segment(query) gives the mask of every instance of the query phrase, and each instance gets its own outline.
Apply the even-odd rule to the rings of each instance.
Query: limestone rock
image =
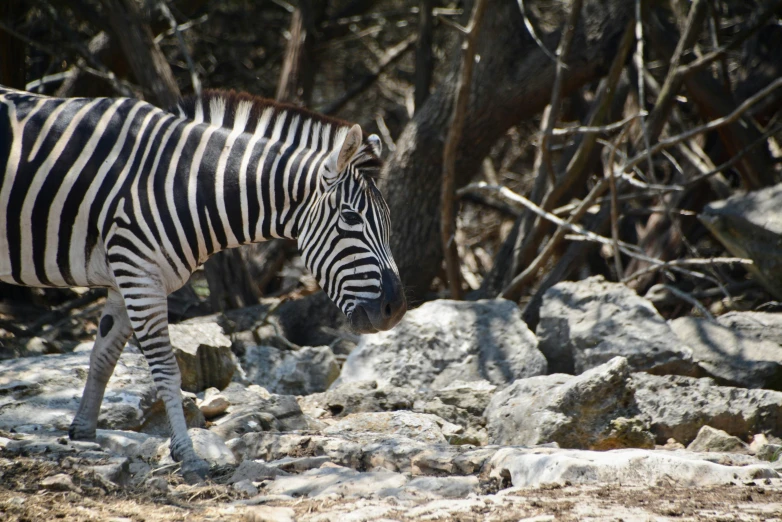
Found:
[[[361,472],[345,467],[332,465],[322,468],[308,471],[300,475],[278,478],[265,488],[266,494],[275,494],[288,495],[294,497],[326,497],[333,494],[343,497],[370,497],[382,494],[383,490],[400,487],[406,484],[407,480],[403,474],[389,471],[381,472]]]
[[[295,351],[283,350],[269,346],[245,345],[241,363],[249,382],[260,385],[273,393],[288,395],[306,395],[325,391],[339,376],[339,366],[333,353],[328,346],[311,347],[307,346]]]
[[[325,417],[341,417],[352,413],[406,410],[412,409],[416,394],[413,389],[388,386],[379,388],[376,381],[354,381],[336,385],[324,392],[301,397],[298,400],[301,407],[304,412],[316,418]]]
[[[338,383],[373,380],[383,387],[387,385],[439,389],[457,380],[467,381],[486,380],[497,386],[506,386],[517,379],[546,373],[546,361],[537,348],[537,341],[524,322],[516,304],[505,300],[490,300],[471,302],[438,300],[426,303],[417,309],[408,312],[402,321],[394,329],[369,336],[364,336],[345,362]]]
[[[707,425],[746,440],[754,433],[766,433],[782,436],[782,392],[767,390],[757,390],[717,386],[713,379],[705,378],[698,379],[679,376],[656,376],[638,372],[631,376],[636,389],[635,396],[640,410],[651,419],[651,430],[655,435],[658,444],[663,444],[671,437],[684,444],[692,442],[703,425]]]
[[[210,464],[219,466],[236,464],[236,459],[234,455],[228,448],[222,438],[208,430],[192,428],[187,431],[193,443],[193,447],[196,454]],[[158,451],[158,455],[162,464],[172,462],[169,451],[170,439],[159,447]]]
[[[245,481],[256,482],[265,479],[272,479],[279,476],[284,476],[289,474],[277,468],[266,464],[261,461],[251,460],[244,460],[238,466],[228,481],[229,484],[234,484]]]
[[[782,347],[782,313],[752,312],[740,312],[734,311],[717,317],[717,323],[744,337],[760,341],[770,341]]]
[[[139,457],[148,459],[154,456],[152,448],[156,449],[160,444],[164,442],[164,439],[146,434],[137,432],[116,430],[102,430],[98,429],[96,439],[99,445],[107,451],[127,457]]]
[[[247,433],[259,431],[284,431],[303,430],[309,428],[308,420],[301,410],[294,396],[272,394],[260,386],[254,385],[246,387],[237,383],[232,383],[220,393],[230,404],[223,415],[213,420],[213,424],[209,429],[225,440],[237,437]]]
[[[744,465],[730,465],[714,463],[696,454],[680,451],[653,451],[641,449],[629,449],[600,452],[593,451],[502,448],[494,455],[489,464],[490,475],[500,480],[510,478],[514,487],[536,487],[546,484],[620,484],[624,486],[666,486],[693,487],[732,484],[767,478],[776,478],[780,475],[767,464],[757,461]]]
[[[719,241],[735,256],[752,259],[754,263],[747,268],[778,299],[782,299],[782,215],[779,211],[782,206],[782,183],[774,186],[743,194],[737,194],[725,200],[709,203],[698,218]]]
[[[633,370],[664,374],[694,375],[697,370],[692,360],[691,351],[676,336],[651,303],[622,284],[608,282],[598,275],[578,282],[560,282],[545,292],[536,333],[539,341],[539,347],[547,359],[550,373],[578,374],[602,364],[617,356],[625,357]]]
[[[653,447],[653,438],[646,428],[645,419],[637,417],[641,414],[635,401],[633,388],[629,381],[630,368],[626,359],[619,357],[577,376],[558,374],[521,379],[495,395],[486,410],[487,423],[490,443],[504,445],[533,445],[554,442],[565,448],[606,449],[629,447]]]
[[[231,341],[223,332],[222,327],[216,322],[195,322],[168,326],[171,343],[182,375],[182,389],[194,393],[212,387],[223,389],[229,384],[237,366],[235,359],[231,351]]]
[[[707,375],[715,378],[720,384],[750,388],[764,388],[782,390],[782,348],[777,343],[766,340],[757,340],[743,335],[729,328],[705,319],[690,317],[681,317],[671,321],[671,327],[678,337],[693,349],[693,357]]]
[[[390,470],[408,473],[440,475],[444,472],[459,474],[476,474],[497,448],[475,448],[464,446],[435,445],[395,434],[347,433],[331,436],[307,434],[256,432],[228,441],[227,445],[240,461],[260,459],[270,462],[301,454],[326,456],[334,464],[364,470]]]
[[[54,430],[67,431],[77,409],[86,381],[90,355],[89,351],[65,354],[40,356],[0,361],[0,429],[30,432]],[[109,429],[132,430],[138,429],[156,401],[156,391],[144,356],[123,352],[108,385],[102,404],[98,427]]]
[[[44,489],[56,492],[71,491],[80,492],[80,489],[74,484],[70,475],[63,473],[44,478],[40,483],[40,486]]]
[[[699,431],[695,439],[691,442],[687,448],[689,451],[700,452],[719,452],[742,453],[748,453],[748,446],[739,438],[728,434],[724,431],[715,429],[705,424]]]
[[[323,435],[333,435],[349,433],[375,433],[406,437],[411,439],[429,443],[442,444],[447,443],[448,437],[461,431],[460,427],[452,424],[434,415],[401,411],[389,412],[357,413],[348,415],[329,427],[323,430]]]

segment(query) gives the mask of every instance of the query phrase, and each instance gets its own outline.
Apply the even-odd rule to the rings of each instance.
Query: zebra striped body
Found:
[[[388,247],[389,212],[371,176],[380,168],[379,141],[373,135],[364,140],[359,127],[237,93],[211,92],[184,102],[173,113],[131,99],[56,99],[0,88],[0,280],[21,285],[106,287],[110,290],[92,357],[87,386],[70,434],[75,438],[93,438],[104,388],[128,336],[136,334],[167,408],[172,430],[172,454],[183,461],[183,470],[202,474],[204,464],[194,455],[181,410],[180,375],[168,341],[166,295],[180,287],[208,256],[223,249],[277,237],[297,238],[305,263],[357,330],[368,332],[391,328],[406,310],[397,271]]]

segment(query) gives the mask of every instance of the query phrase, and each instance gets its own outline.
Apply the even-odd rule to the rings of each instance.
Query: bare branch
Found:
[[[159,10],[168,21],[171,27],[171,31],[175,34],[181,51],[185,59],[190,75],[194,93],[199,98],[201,94],[201,83],[195,68],[194,63],[187,47],[177,22],[164,0],[160,0],[157,5]]]
[[[486,0],[476,0],[469,25],[469,33],[462,47],[462,64],[456,92],[456,98],[444,147],[443,158],[443,170],[441,200],[441,238],[445,257],[447,277],[452,299],[461,299],[462,294],[458,252],[456,247],[455,240],[454,186],[456,155],[461,137],[465,119],[475,57],[475,48],[483,17],[487,4]]]
[[[626,117],[620,121],[609,124],[598,126],[579,126],[560,128],[556,128],[552,130],[553,136],[566,136],[576,134],[602,134],[611,132],[623,128],[628,123],[642,116],[643,112]]]
[[[539,37],[534,26],[528,16],[525,7],[524,0],[517,0],[525,25],[529,33],[538,46],[544,53],[547,56],[554,62],[558,64],[561,63],[555,54],[548,49]]]
[[[720,127],[734,122],[740,118],[747,110],[767,96],[782,85],[782,78],[778,78],[767,86],[759,91],[754,95],[748,98],[731,113],[723,117],[715,119],[704,125],[689,130],[680,134],[661,140],[649,149],[635,156],[624,165],[624,172],[629,172],[641,162],[646,159],[648,155],[654,154],[666,148],[677,144],[703,133],[711,131]]]
[[[556,174],[552,164],[550,146],[554,127],[559,115],[561,103],[563,72],[566,67],[564,63],[569,53],[582,5],[582,0],[574,0],[557,50],[557,58],[554,83],[552,89],[551,101],[545,111],[542,123],[542,136],[535,162],[536,167],[536,176],[541,176],[545,172],[552,186],[556,184]]]

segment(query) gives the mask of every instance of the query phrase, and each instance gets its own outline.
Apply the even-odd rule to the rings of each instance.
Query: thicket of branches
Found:
[[[528,323],[535,325],[542,293],[558,281],[600,274],[651,295],[668,317],[693,311],[705,315],[729,308],[754,308],[772,297],[749,273],[750,261],[734,257],[698,222],[697,215],[708,202],[778,183],[781,88],[782,0],[573,0],[567,3],[539,0],[451,1],[415,0],[186,1],[182,0],[8,0],[0,6],[0,84],[61,96],[133,95],[167,107],[182,94],[205,88],[233,88],[296,103],[354,121],[383,137],[388,161],[381,184],[393,213],[392,247],[413,304],[437,296],[468,298],[503,296],[521,303]],[[189,287],[172,301],[172,311],[182,316],[251,304],[263,296],[313,291],[313,284],[302,273],[292,244],[273,242],[220,254],[206,265],[209,299],[204,301]],[[49,294],[61,308],[72,306],[72,294]],[[17,302],[31,298],[3,286],[2,295]],[[36,333],[17,327],[16,335]]]

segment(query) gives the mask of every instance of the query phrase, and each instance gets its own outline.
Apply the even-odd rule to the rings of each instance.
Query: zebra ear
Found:
[[[341,173],[346,169],[349,162],[358,151],[362,142],[362,132],[361,127],[356,123],[348,132],[345,138],[337,158],[337,172]]]
[[[376,134],[372,134],[367,138],[367,142],[371,148],[376,157],[380,158],[382,151],[382,143],[380,139]]]

